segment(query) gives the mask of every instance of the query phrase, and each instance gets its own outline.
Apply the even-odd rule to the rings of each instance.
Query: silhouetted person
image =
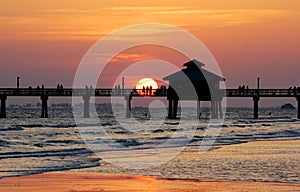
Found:
[[[142,91],[145,96],[146,89],[145,91],[145,86],[143,86]]]
[[[291,86],[288,90],[288,95],[291,95],[292,91],[292,87]]]
[[[149,91],[149,87],[147,85],[146,90],[146,95],[148,95]]]
[[[90,85],[90,92],[92,95],[92,91],[93,89],[92,85]]]
[[[163,94],[164,94],[164,86],[160,86],[160,89],[156,91],[159,93],[156,95]]]
[[[118,95],[122,94],[121,93],[121,88],[119,84],[118,86]]]
[[[32,95],[32,88],[33,87],[29,86],[29,94]]]
[[[115,86],[114,89],[114,94],[117,95],[117,86]]]
[[[152,86],[150,86],[149,89],[149,94],[152,95]]]
[[[57,93],[61,92],[60,91],[60,86],[61,85],[57,84]]]
[[[160,95],[162,91],[162,89],[161,88],[157,88],[155,92],[154,91],[154,95]]]
[[[37,90],[37,94],[40,94],[40,87],[38,85],[36,89]]]

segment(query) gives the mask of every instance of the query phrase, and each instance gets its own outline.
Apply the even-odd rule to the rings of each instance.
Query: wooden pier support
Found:
[[[300,97],[297,97],[297,103],[298,103],[297,107],[298,115],[297,113],[297,118],[300,119]]]
[[[211,117],[212,119],[216,119],[217,117],[216,116],[216,112],[215,101],[212,100],[211,103]]]
[[[219,119],[223,118],[222,108],[222,104],[220,98],[217,100],[212,100],[211,103],[211,119]]]
[[[90,116],[90,111],[89,110],[90,104],[89,100],[90,102],[90,95],[88,94],[84,96],[83,95],[84,107],[84,113],[83,118],[89,118]]]
[[[171,119],[172,119],[173,103],[173,100],[169,99],[168,102],[168,118]]]
[[[254,106],[254,119],[258,119],[258,105],[260,98],[261,97],[256,97],[258,96],[254,97],[253,96]]]
[[[168,102],[169,100],[168,114],[168,118],[171,119],[175,119],[177,118],[178,104],[178,99],[169,99]]]
[[[219,118],[222,119],[223,119],[223,115],[222,106],[222,101],[218,101],[219,114]]]
[[[7,96],[6,95],[2,95],[1,97],[0,95],[1,103],[0,118],[6,118],[6,104]]]
[[[173,103],[173,119],[176,119],[177,117],[178,105],[178,101],[176,98]]]
[[[86,84],[85,89],[85,95],[83,95],[84,107],[84,111],[83,118],[90,118],[90,103],[91,89],[90,90]]]
[[[48,106],[47,102],[48,100],[48,96],[46,95],[42,95],[44,96],[41,96],[42,103],[42,107],[41,118],[48,118]]]
[[[131,105],[132,95],[125,95],[126,107],[126,118],[131,118]]]
[[[201,106],[200,100],[197,100],[197,118],[201,119],[200,118],[201,114],[201,110],[200,107],[201,107],[200,104]]]

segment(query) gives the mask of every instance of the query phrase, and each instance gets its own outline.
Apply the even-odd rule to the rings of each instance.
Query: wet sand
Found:
[[[5,178],[0,180],[0,191],[27,192],[127,192],[131,191],[148,192],[168,191],[177,192],[207,191],[214,192],[236,191],[251,192],[255,192],[259,191],[264,192],[276,192],[289,191],[293,192],[300,191],[300,185],[292,184],[271,183],[255,182],[238,182],[216,181],[207,181],[203,180],[199,181],[193,180],[169,180],[152,177],[138,176],[115,175],[101,174],[67,173],[47,173],[38,175],[34,175],[15,178]]]
[[[12,177],[0,179],[0,192],[12,191],[13,192],[95,192],[125,192],[129,191],[150,192],[166,191],[179,192],[205,191],[212,192],[223,192],[227,191],[238,192],[255,192],[259,191],[264,192],[293,192],[300,191],[300,184],[273,183],[271,182],[251,182],[229,181],[197,180],[186,180],[166,179],[154,177],[107,174],[81,173],[75,172],[54,172],[35,175],[19,177]],[[207,155],[214,155],[214,153],[223,153],[223,155],[232,154],[235,150],[244,153],[254,151],[260,151],[261,147],[270,147],[278,150],[278,148],[285,149],[295,146],[299,146],[300,140],[274,140],[272,141],[268,141],[254,142],[228,146],[207,153]]]

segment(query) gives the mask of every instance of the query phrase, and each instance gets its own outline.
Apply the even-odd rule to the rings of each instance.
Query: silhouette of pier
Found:
[[[197,114],[200,115],[200,101],[211,101],[211,119],[223,118],[221,103],[224,97],[248,97],[253,99],[253,118],[258,119],[259,103],[261,97],[284,97],[295,98],[298,103],[298,119],[300,119],[300,87],[296,87],[287,89],[260,89],[259,85],[260,81],[258,77],[257,89],[250,89],[244,85],[239,87],[238,89],[224,89],[220,88],[220,83],[225,81],[224,78],[203,68],[206,65],[194,59],[189,61],[183,65],[183,69],[167,76],[162,79],[169,82],[169,88],[157,89],[125,89],[124,78],[122,78],[122,89],[119,85],[114,89],[96,89],[86,86],[83,88],[65,88],[61,85],[57,85],[57,88],[45,88],[44,86],[33,89],[32,87],[25,89],[19,87],[19,81],[20,77],[17,77],[17,88],[0,88],[0,95],[1,103],[0,118],[6,118],[6,103],[7,97],[19,96],[20,97],[40,97],[42,104],[41,118],[48,118],[48,97],[82,97],[84,104],[84,117],[88,119],[89,115],[90,97],[123,97],[126,101],[126,117],[131,118],[131,101],[133,97],[166,97],[168,101],[168,119],[176,119],[177,117],[178,106],[179,100],[197,100]]]
[[[0,117],[5,119],[6,115],[6,101],[8,97],[39,97],[42,102],[42,107],[41,118],[48,118],[48,101],[49,97],[82,97],[84,104],[84,117],[87,118],[89,117],[89,105],[90,97],[123,97],[126,101],[126,116],[129,117],[131,116],[131,101],[133,97],[168,97],[169,91],[167,90],[156,89],[152,90],[152,93],[146,94],[141,94],[142,90],[134,89],[101,89],[79,88],[74,89],[70,88],[65,88],[59,90],[55,88],[46,88],[42,89],[30,88],[0,88],[0,96],[1,104]],[[289,89],[249,89],[242,91],[239,89],[219,89],[220,97],[247,98],[252,98],[254,105],[254,118],[257,119],[258,117],[259,105],[260,98],[267,97],[272,98],[276,97],[287,98],[295,98],[298,103],[298,119],[300,119],[300,93],[297,89],[296,91]],[[170,111],[171,114],[175,111]],[[169,110],[175,110],[169,108]]]

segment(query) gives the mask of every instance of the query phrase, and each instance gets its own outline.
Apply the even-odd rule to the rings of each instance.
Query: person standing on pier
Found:
[[[40,94],[40,87],[38,85],[36,89],[37,90],[37,94]]]
[[[31,91],[33,90],[31,86],[29,86],[28,90],[29,88],[29,93],[31,96],[33,92]]]
[[[44,94],[44,89],[45,89],[43,84],[42,83],[41,92],[43,96]]]
[[[119,84],[117,88],[118,90],[118,95],[121,95],[121,88]]]
[[[63,91],[63,86],[64,85],[60,84],[60,92],[62,95]]]
[[[57,84],[57,93],[60,93],[60,86],[61,85]]]
[[[152,93],[152,86],[150,86],[149,89],[149,94],[151,97]]]
[[[146,92],[145,86],[143,86],[142,91],[143,95],[146,95],[145,90]]]

